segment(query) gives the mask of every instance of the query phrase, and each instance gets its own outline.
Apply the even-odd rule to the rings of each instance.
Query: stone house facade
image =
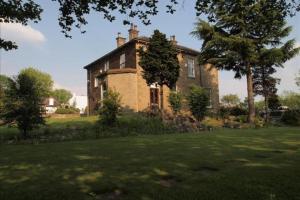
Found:
[[[155,84],[148,86],[142,76],[143,71],[139,64],[139,57],[138,50],[140,47],[147,48],[149,38],[145,37],[139,37],[137,27],[132,25],[129,31],[129,41],[122,37],[119,32],[117,39],[117,48],[84,67],[87,71],[87,82],[88,104],[88,114],[95,114],[100,105],[105,93],[109,89],[113,89],[120,93],[122,106],[123,108],[137,112],[145,110],[154,105],[160,105],[159,92],[159,87]],[[181,67],[180,70],[180,75],[176,85],[176,90],[184,94],[188,94],[190,85],[197,85],[206,88],[210,94],[210,106],[213,111],[218,111],[219,105],[218,70],[209,65],[199,65],[197,61],[198,51],[179,45],[178,45],[174,35],[170,39],[176,47],[178,51],[178,59]],[[166,87],[164,89],[164,107],[166,110],[170,110],[168,99],[170,89]]]

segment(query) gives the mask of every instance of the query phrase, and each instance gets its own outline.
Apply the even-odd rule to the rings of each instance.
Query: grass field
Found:
[[[196,134],[149,135],[92,140],[51,143],[36,145],[0,145],[0,200],[9,200],[24,199],[29,200],[38,200],[117,199],[153,199],[157,200],[168,199],[177,200],[196,199],[221,199],[230,200],[237,199],[246,200],[250,199],[257,200],[295,200],[300,199],[300,128],[268,128],[270,129],[228,130],[221,130],[210,133]]]

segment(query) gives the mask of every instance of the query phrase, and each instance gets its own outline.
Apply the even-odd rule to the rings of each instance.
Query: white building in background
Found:
[[[46,99],[43,102],[43,106],[45,110],[46,114],[51,114],[55,113],[55,112],[57,109],[58,104],[56,100],[52,97],[50,97]]]
[[[80,109],[80,114],[83,114],[84,113],[87,106],[87,96],[85,95],[77,95],[74,93],[72,98],[69,101],[69,103],[72,107],[73,105],[77,108]]]

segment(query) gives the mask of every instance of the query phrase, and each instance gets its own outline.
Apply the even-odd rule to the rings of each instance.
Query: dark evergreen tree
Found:
[[[44,123],[42,104],[42,96],[36,86],[36,80],[26,74],[19,74],[15,80],[10,80],[9,86],[5,91],[5,95],[3,103],[4,105],[1,111],[0,115],[0,119],[2,119],[5,123],[9,123],[16,122],[18,127],[22,132],[23,138],[28,138],[28,132],[33,129]]]
[[[143,69],[143,77],[146,81],[148,85],[156,83],[160,86],[160,107],[162,111],[164,108],[163,87],[164,85],[170,88],[173,88],[178,80],[180,67],[179,62],[177,56],[178,53],[176,47],[166,37],[166,35],[155,29],[154,33],[150,39],[147,47],[147,51],[142,48],[139,49],[140,60],[139,64]]]
[[[255,66],[259,65],[261,53],[261,49],[271,45],[275,47],[281,44],[281,40],[289,34],[291,27],[285,27],[287,14],[286,9],[287,5],[286,1],[278,0],[262,1],[250,0],[234,0],[230,1],[216,0],[212,0],[198,8],[199,13],[207,14],[209,22],[201,20],[196,24],[196,28],[193,34],[199,38],[204,40],[202,47],[201,55],[199,59],[200,63],[210,63],[219,69],[224,70],[230,70],[235,72],[235,78],[247,77],[248,109],[249,109],[248,122],[254,123],[255,112],[253,86],[253,70]],[[288,42],[293,44],[293,41]]]

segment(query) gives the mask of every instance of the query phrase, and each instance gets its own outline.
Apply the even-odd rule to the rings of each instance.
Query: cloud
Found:
[[[234,73],[232,72],[224,71],[220,71],[219,84],[220,98],[222,98],[222,96],[229,94],[235,94],[239,96],[242,100],[247,96],[247,85],[246,80],[245,78],[239,79],[234,79]]]
[[[11,40],[17,42],[18,44],[23,42],[28,43],[34,44],[36,45],[44,43],[46,41],[46,37],[40,31],[33,28],[29,25],[25,26],[19,23],[2,23],[0,24],[1,28],[1,37],[5,39],[6,40]]]

